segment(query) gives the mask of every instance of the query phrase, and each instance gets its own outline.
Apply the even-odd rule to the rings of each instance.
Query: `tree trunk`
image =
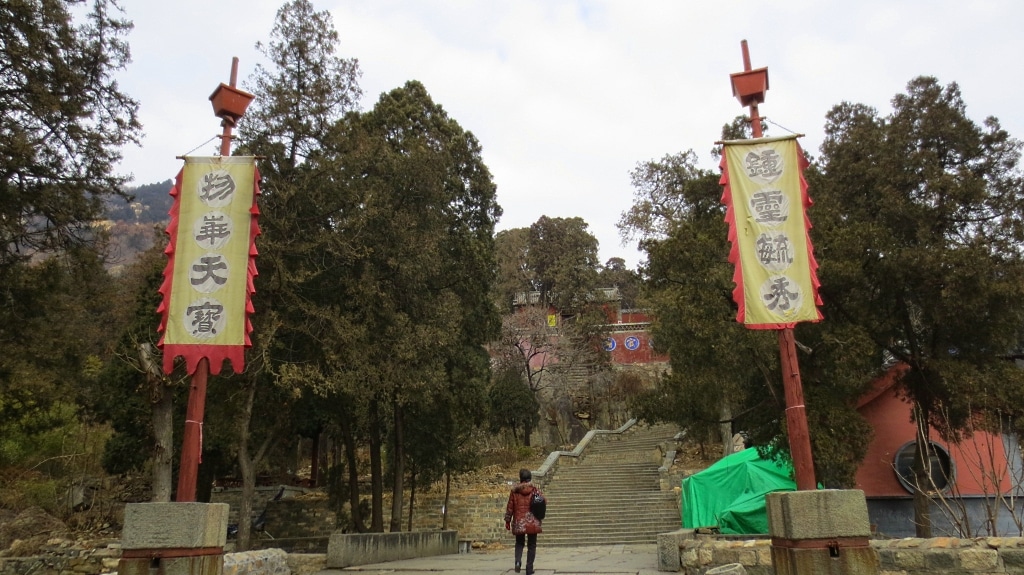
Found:
[[[916,455],[913,466],[914,487],[913,498],[915,531],[918,538],[932,538],[932,523],[930,515],[930,498],[927,493],[931,490],[931,468],[930,446],[928,440],[928,433],[929,427],[927,411],[918,404],[916,411]]]
[[[389,526],[389,532],[401,532],[402,504],[404,500],[403,490],[404,474],[404,443],[401,406],[395,400],[393,404],[394,414],[394,444],[392,458],[392,473],[393,477],[391,518]]]
[[[447,530],[448,509],[451,489],[451,473],[450,469],[446,469],[445,474],[445,488],[442,513],[442,530]]]
[[[238,521],[238,534],[236,544],[236,551],[247,551],[250,547],[252,527],[253,503],[255,491],[256,475],[259,463],[263,459],[273,443],[274,430],[267,430],[266,436],[254,455],[250,458],[249,451],[249,444],[251,437],[251,423],[257,385],[255,381],[249,380],[247,384],[245,402],[239,414],[238,427],[239,440],[238,445],[238,459],[239,467],[242,478],[242,490]]]
[[[321,487],[320,474],[320,445],[322,434],[320,430],[313,435],[311,449],[311,462],[310,483],[310,487]]]
[[[378,533],[384,531],[383,522],[383,477],[381,447],[380,424],[377,402],[372,400],[369,407],[369,416],[370,428],[369,432],[371,479],[371,499],[372,503],[370,532]]]
[[[349,501],[351,512],[352,528],[358,533],[365,533],[366,529],[360,505],[359,482],[359,475],[357,461],[357,450],[356,441],[350,423],[346,418],[342,418],[341,428],[348,470]]]
[[[161,382],[156,382],[155,386],[160,388],[159,396],[153,407],[153,423],[155,443],[152,464],[152,502],[170,502],[173,488],[173,396],[169,389]]]
[[[253,498],[255,491],[256,472],[254,463],[249,456],[249,442],[251,435],[249,424],[251,419],[255,397],[256,387],[253,382],[248,382],[244,404],[239,414],[238,433],[238,453],[237,458],[242,481],[242,490],[238,516],[238,530],[235,550],[239,552],[247,551],[250,547],[252,520]]]
[[[150,387],[153,418],[154,447],[152,459],[152,502],[170,502],[174,485],[173,480],[173,395],[159,366],[153,359],[152,345],[143,342],[139,347],[140,364],[144,371]]]
[[[732,418],[732,410],[728,398],[724,397],[721,399],[719,424],[723,450],[723,458],[732,454],[734,446],[733,441]]]
[[[410,471],[410,498],[408,520],[408,531],[413,532],[413,519],[415,503],[416,483],[416,466],[413,464]]]

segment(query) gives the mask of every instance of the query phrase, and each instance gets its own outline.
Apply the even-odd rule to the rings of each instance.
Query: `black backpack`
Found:
[[[530,512],[537,520],[544,520],[546,513],[546,500],[539,490],[534,490],[530,500]]]

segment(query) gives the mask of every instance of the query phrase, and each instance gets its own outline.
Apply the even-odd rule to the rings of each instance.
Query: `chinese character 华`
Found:
[[[213,212],[203,216],[202,224],[198,226],[195,235],[195,239],[201,246],[205,242],[209,243],[209,247],[217,247],[218,240],[222,240],[230,236],[231,232],[230,225],[226,220],[226,216],[222,213],[217,212]]]

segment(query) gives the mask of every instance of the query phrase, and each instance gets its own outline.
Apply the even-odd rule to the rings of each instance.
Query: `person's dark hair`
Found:
[[[532,480],[532,474],[530,470],[524,468],[519,471],[519,477],[521,482],[527,482]]]

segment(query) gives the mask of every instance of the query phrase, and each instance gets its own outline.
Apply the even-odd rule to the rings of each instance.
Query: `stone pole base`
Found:
[[[126,505],[124,527],[122,533],[122,556],[118,565],[118,575],[223,575],[223,550],[226,540],[228,513],[229,506],[225,504],[188,503],[146,503]]]
[[[879,573],[879,559],[876,551],[869,546],[870,527],[864,493],[858,490],[818,490],[812,491],[777,492],[766,495],[769,530],[772,541],[771,554],[776,575],[875,575]]]

